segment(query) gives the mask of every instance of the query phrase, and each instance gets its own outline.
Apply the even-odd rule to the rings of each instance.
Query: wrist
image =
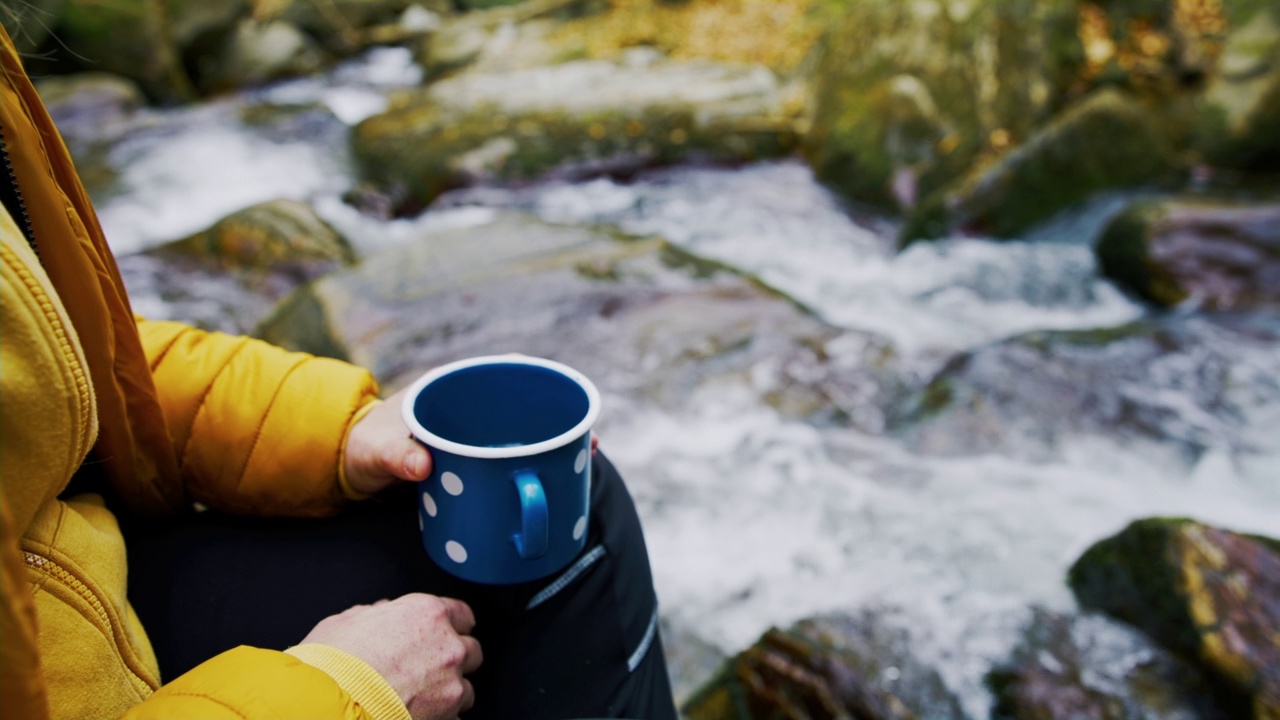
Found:
[[[397,692],[380,673],[365,661],[345,651],[333,646],[319,643],[304,643],[285,650],[286,653],[328,674],[356,703],[377,720],[412,720],[410,713]]]

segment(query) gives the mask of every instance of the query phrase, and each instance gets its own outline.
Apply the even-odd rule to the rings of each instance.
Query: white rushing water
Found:
[[[679,417],[617,399],[602,423],[602,444],[623,470],[641,507],[664,611],[682,626],[696,628],[729,653],[748,646],[770,625],[784,626],[813,613],[882,607],[895,608],[911,627],[915,649],[937,665],[972,717],[987,716],[983,674],[1006,656],[1030,605],[1074,609],[1065,581],[1067,567],[1091,544],[1143,516],[1187,516],[1225,527],[1274,535],[1280,532],[1280,484],[1274,483],[1280,454],[1280,359],[1262,352],[1242,361],[1241,379],[1255,369],[1268,397],[1254,405],[1252,451],[1213,450],[1190,468],[1158,446],[1130,447],[1095,436],[1069,439],[1052,462],[1036,462],[998,455],[946,458],[915,455],[895,439],[811,426],[782,418],[743,387],[706,388]],[[634,234],[657,234],[749,272],[804,302],[832,324],[883,333],[909,358],[947,356],[1030,330],[1114,327],[1139,318],[1144,311],[1097,275],[1090,240],[1117,205],[1110,200],[1043,230],[1033,243],[962,238],[917,245],[895,255],[890,239],[850,220],[801,163],[786,162],[736,170],[674,169],[626,185],[607,180],[543,186],[502,196],[486,190],[488,202],[525,208],[556,222],[615,224]],[[1172,402],[1191,417],[1196,405],[1174,392]]]
[[[1008,652],[1027,607],[1073,608],[1064,571],[1087,546],[1145,515],[1185,515],[1233,529],[1279,535],[1280,401],[1263,390],[1242,421],[1249,443],[1210,451],[1190,467],[1157,447],[1084,436],[1066,439],[1055,458],[1038,462],[997,454],[944,458],[914,454],[898,439],[789,421],[759,402],[749,387],[704,387],[682,414],[670,414],[625,397],[608,397],[600,428],[603,446],[627,476],[644,520],[664,614],[732,654],[772,625],[785,625],[816,612],[893,606],[910,622],[917,649],[938,667],[974,718],[988,712],[981,675]],[[768,163],[734,170],[685,168],[652,173],[630,183],[600,180],[463,194],[446,207],[410,220],[380,221],[361,216],[339,200],[349,181],[345,147],[309,139],[269,137],[239,123],[234,106],[225,102],[158,118],[163,131],[120,147],[121,182],[99,207],[110,241],[123,254],[198,230],[230,211],[279,196],[308,200],[366,254],[432,229],[485,224],[500,206],[524,208],[556,223],[614,225],[632,234],[656,234],[751,273],[795,298],[832,325],[883,334],[898,348],[904,368],[934,369],[946,357],[1031,330],[1112,327],[1143,316],[1144,310],[1097,276],[1089,241],[1116,204],[1106,200],[1019,243],[959,237],[895,252],[888,223],[854,221],[799,162]],[[344,124],[380,109],[383,89],[417,82],[406,54],[387,50],[327,78],[282,85],[263,96],[275,102],[324,102]],[[1275,360],[1252,356],[1257,376],[1238,392],[1277,383]]]

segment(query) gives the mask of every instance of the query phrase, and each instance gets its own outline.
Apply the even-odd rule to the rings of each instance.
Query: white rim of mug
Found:
[[[536,357],[520,355],[492,355],[464,359],[436,367],[417,379],[409,388],[401,404],[402,418],[413,436],[430,447],[461,456],[486,459],[514,458],[534,455],[564,446],[588,432],[598,418],[600,411],[600,394],[595,385],[582,373],[564,364]],[[417,420],[414,410],[416,398],[426,385],[450,373],[465,368],[493,364],[511,364],[535,366],[553,370],[577,383],[588,396],[588,409],[582,420],[569,430],[550,439],[531,444],[508,447],[493,447],[466,445],[440,437],[429,431]]]

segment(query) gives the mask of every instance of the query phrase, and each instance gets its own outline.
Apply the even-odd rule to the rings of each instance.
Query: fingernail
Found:
[[[426,459],[419,453],[411,453],[406,463],[409,474],[415,478],[420,477],[425,474],[426,467]]]

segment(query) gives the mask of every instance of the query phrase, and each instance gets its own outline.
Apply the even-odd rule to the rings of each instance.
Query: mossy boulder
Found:
[[[1217,720],[1229,717],[1230,700],[1217,698],[1203,671],[1154,643],[1151,639],[1128,626],[1097,615],[1066,615],[1035,607],[1011,656],[988,673],[986,681],[994,696],[992,720],[1058,720],[1064,718],[1089,718],[1093,720]]]
[[[905,2],[850,2],[847,13],[824,40],[814,79],[815,110],[804,150],[819,177],[847,198],[887,211],[911,211],[903,238],[908,241],[963,230],[1008,237],[1087,195],[1111,188],[1146,184],[1167,163],[1183,169],[1201,158],[1260,169],[1273,165],[1278,87],[1268,75],[1275,66],[1275,9],[1254,0],[1227,2],[1183,2],[1179,0],[1121,0],[976,3],[948,0]],[[889,101],[891,82],[897,76],[910,77],[924,88],[913,107]],[[1037,167],[1047,147],[1063,145],[1074,162]],[[1025,185],[1028,192],[1006,202],[972,195],[1013,193]],[[1007,188],[991,188],[993,175],[1011,175]],[[1082,132],[1045,141],[1083,123]],[[1134,98],[1127,108],[1118,107],[1114,97]],[[1044,182],[1062,172],[1061,188]]]
[[[36,81],[37,91],[64,139],[73,144],[117,137],[129,126],[137,111],[146,104],[146,99],[138,85],[127,78],[109,73],[90,72],[43,77]]]
[[[206,93],[258,85],[281,78],[303,75],[317,71],[323,67],[327,59],[315,40],[290,23],[280,20],[260,22],[249,17],[237,23],[231,35],[216,54],[203,59],[199,80],[201,93]]]
[[[253,18],[258,21],[277,20],[287,22],[303,31],[327,51],[337,56],[348,56],[380,41],[385,31],[397,24],[411,7],[420,6],[433,13],[449,12],[450,2],[440,0],[326,0],[319,2],[312,0],[289,0],[276,3],[272,12],[257,12]],[[267,5],[261,0],[256,0],[259,5]]]
[[[227,216],[209,228],[184,239],[118,258],[120,271],[130,289],[133,305],[143,314],[156,319],[175,317],[209,330],[247,335],[278,302],[304,283],[356,262],[356,254],[345,238],[317,216],[307,204],[291,200],[277,200],[255,205]]]
[[[1063,103],[1077,48],[1075,2],[1043,2],[973,3],[945,0],[917,2],[861,2],[849,4],[846,14],[823,40],[813,81],[814,109],[811,129],[804,141],[804,150],[819,178],[850,199],[888,210],[905,209],[960,175],[978,158],[1022,141]]]
[[[182,50],[173,35],[170,4],[164,0],[119,0],[111,3],[68,3],[63,9],[57,28],[61,40],[88,64],[98,70],[119,74],[136,81],[153,100],[170,103],[187,101],[195,97],[195,88],[183,64]]]
[[[477,72],[505,72],[583,58],[583,37],[558,37],[558,31],[563,25],[563,15],[577,15],[590,0],[526,0],[518,3],[497,4],[446,17],[438,28],[413,45],[415,57],[430,81],[465,68]]]
[[[900,74],[869,88],[864,97],[848,105],[844,113],[830,125],[819,121],[805,139],[806,152],[814,159],[815,170],[820,178],[836,187],[846,196],[875,207],[896,209],[910,207],[915,201],[917,178],[939,162],[938,144],[951,132],[927,87],[913,75]]]
[[[466,10],[479,10],[497,7],[518,4],[524,0],[459,0],[459,4]]]
[[[1204,160],[1215,165],[1264,172],[1274,172],[1280,165],[1280,10],[1273,5],[1269,9],[1235,8],[1235,23],[1225,41],[1221,64],[1205,92],[1200,104],[1194,143]]]
[[[1135,521],[1119,533],[1092,546],[1069,569],[1068,582],[1082,608],[1102,612],[1138,628],[1170,650],[1201,665],[1227,690],[1247,700],[1253,719],[1262,720],[1280,716],[1280,542],[1270,538],[1237,533],[1183,518],[1152,518]]]
[[[56,61],[36,60],[57,74],[78,70],[110,71],[137,81],[153,102],[178,103],[193,100],[200,95],[267,81],[278,77],[311,72],[332,59],[351,55],[375,43],[406,39],[415,33],[394,27],[408,9],[424,3],[420,0],[217,0],[113,0],[109,2],[46,3],[58,12],[43,18],[62,43],[57,48],[44,44]],[[430,0],[426,4],[439,6],[439,0]]]
[[[881,623],[871,613],[860,616],[834,615],[804,620],[787,630],[771,628],[755,644],[727,661],[720,671],[680,709],[687,720],[747,720],[751,718],[776,718],[782,720],[808,720],[812,718],[847,718],[861,720],[961,720],[965,716],[956,698],[950,694],[938,673],[913,657],[906,634]]]
[[[726,161],[747,161],[782,155],[795,146],[795,125],[783,110],[777,80],[765,67],[665,61],[642,52],[617,61],[580,61],[507,73],[464,74],[435,83],[422,92],[400,99],[392,110],[364,121],[354,129],[352,143],[362,179],[393,197],[407,210],[424,206],[443,191],[480,182],[531,180],[553,172],[582,174],[631,169],[698,158]]]
[[[991,163],[972,172],[954,188],[935,195],[910,217],[899,235],[902,244],[958,231],[1013,238],[1061,211],[1074,206],[1103,191],[1166,185],[1178,181],[1178,164],[1173,145],[1161,125],[1153,120],[1153,110],[1139,99],[1114,89],[1103,89],[1070,108],[1020,146]]]
[[[584,6],[599,11],[582,13],[564,24],[559,33],[561,42],[574,39],[582,45],[586,59],[606,59],[615,57],[623,50],[635,47],[651,47],[674,59],[684,60],[701,59],[722,62],[750,62],[764,65],[784,78],[803,76],[810,68],[814,45],[848,4],[843,0],[711,0],[611,0],[607,3],[597,1]]]
[[[355,253],[348,241],[324,221],[305,203],[292,200],[275,200],[253,206],[236,212],[222,219],[206,230],[187,238],[157,248],[155,252],[172,257],[183,257],[224,270],[242,270],[254,272],[289,272],[305,279],[318,276],[337,266],[353,264],[356,259]]]
[[[1235,310],[1280,304],[1280,204],[1250,204],[1194,198],[1150,199],[1133,203],[1107,226],[1096,246],[1101,271],[1124,287],[1148,301],[1165,307],[1187,302],[1213,310]]]

